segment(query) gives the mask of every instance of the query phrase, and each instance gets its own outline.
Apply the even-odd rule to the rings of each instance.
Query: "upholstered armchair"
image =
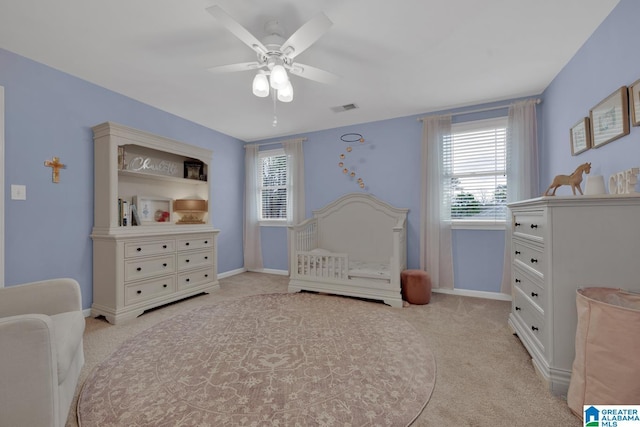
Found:
[[[65,425],[81,369],[84,363],[83,345],[82,341],[85,324],[82,310],[79,284],[74,279],[62,278],[0,288],[0,426],[61,427]]]

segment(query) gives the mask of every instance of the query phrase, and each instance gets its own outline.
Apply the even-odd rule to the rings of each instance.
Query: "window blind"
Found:
[[[259,220],[287,220],[287,175],[288,171],[287,162],[287,158],[283,149],[259,152],[259,166],[258,176],[260,181],[258,186],[259,192],[258,198]]]
[[[504,223],[506,219],[506,192],[507,188],[506,169],[506,133],[507,117],[502,118],[454,124],[452,128],[452,135],[444,141],[443,152],[443,171],[445,171],[445,185],[450,186],[444,194],[450,194],[451,220],[458,222]]]

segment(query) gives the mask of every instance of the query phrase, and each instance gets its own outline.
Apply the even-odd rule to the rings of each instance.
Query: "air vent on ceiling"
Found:
[[[347,104],[340,106],[335,107],[331,107],[331,110],[336,113],[347,111],[359,108],[356,104],[352,103],[351,104]]]

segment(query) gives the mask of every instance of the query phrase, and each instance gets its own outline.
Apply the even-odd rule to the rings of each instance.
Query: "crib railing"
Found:
[[[343,280],[348,278],[348,272],[349,264],[348,255],[344,253],[327,253],[319,254],[315,252],[303,251],[296,251],[296,261],[294,267],[298,277],[302,277]]]
[[[294,236],[295,240],[295,249],[298,251],[308,251],[317,247],[317,220],[309,220],[308,222],[306,221],[298,226],[293,227]]]

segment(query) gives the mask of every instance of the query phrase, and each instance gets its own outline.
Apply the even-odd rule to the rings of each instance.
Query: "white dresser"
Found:
[[[111,324],[137,317],[148,309],[204,292],[209,292],[219,287],[217,276],[217,236],[219,231],[212,226],[209,213],[204,214],[202,223],[177,223],[180,214],[172,212],[172,201],[179,199],[201,199],[209,202],[210,184],[207,177],[212,155],[211,151],[112,123],[107,122],[93,128],[95,156],[94,188],[93,267],[93,293],[92,316],[104,316]],[[141,224],[136,226],[122,224],[119,206],[123,200],[129,203],[144,203],[145,208],[140,207]],[[199,172],[195,178],[186,178],[188,169],[196,164]],[[158,211],[167,213],[168,218],[152,215]]]
[[[567,395],[575,351],[576,311],[576,290],[580,287],[602,286],[640,291],[640,197],[634,196],[560,196],[536,198],[509,204],[512,216],[512,235],[511,240],[513,301],[509,324],[531,355],[534,367],[555,395]]]

